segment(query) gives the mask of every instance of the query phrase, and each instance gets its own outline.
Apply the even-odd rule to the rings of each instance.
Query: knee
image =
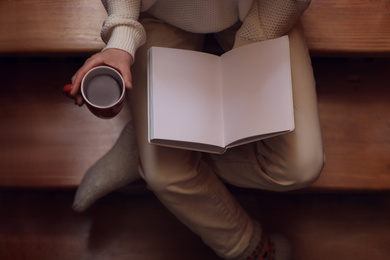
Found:
[[[319,152],[304,156],[294,158],[294,161],[291,161],[290,164],[287,168],[287,174],[285,175],[287,186],[293,189],[297,189],[306,187],[314,183],[319,177],[324,166],[325,160],[325,155],[323,151],[319,151]]]
[[[158,171],[154,171],[149,168],[151,167],[142,167],[142,164],[141,166],[141,175],[143,179],[146,183],[148,188],[149,189],[156,193],[159,193],[168,190],[168,188],[176,182],[179,181],[177,177],[176,176],[175,181],[173,177],[170,173],[174,173],[176,170],[171,167],[161,167]]]
[[[180,189],[184,189],[193,183],[198,176],[199,159],[198,156],[190,156],[184,159],[182,157],[181,160],[171,160],[157,163],[157,162],[150,163],[145,167],[141,166],[141,175],[148,187],[150,189],[155,193],[179,192]]]
[[[168,188],[171,184],[171,182],[170,178],[166,178],[165,175],[165,174],[152,174],[149,172],[143,172],[142,176],[147,185],[148,189],[156,193],[159,193],[168,189]],[[166,172],[164,171],[162,171],[162,173]]]

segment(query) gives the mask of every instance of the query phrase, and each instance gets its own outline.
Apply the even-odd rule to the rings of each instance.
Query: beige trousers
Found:
[[[220,256],[227,259],[233,258],[241,254],[249,245],[254,228],[254,222],[236,201],[226,188],[224,182],[243,187],[277,191],[286,191],[304,187],[316,180],[322,170],[324,159],[315,88],[311,62],[303,35],[298,26],[289,31],[291,54],[293,90],[296,129],[290,133],[230,149],[224,155],[212,155],[203,153],[152,145],[148,143],[147,104],[147,70],[147,49],[152,46],[159,46],[186,49],[202,50],[204,36],[183,31],[146,15],[140,19],[147,32],[147,43],[138,50],[132,69],[133,89],[130,94],[130,98],[140,158],[140,166],[141,174],[149,186],[165,206]],[[230,29],[218,34],[217,37],[226,48],[233,45],[235,29]]]

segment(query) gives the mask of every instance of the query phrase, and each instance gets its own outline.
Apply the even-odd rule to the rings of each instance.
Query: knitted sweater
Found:
[[[108,15],[103,24],[101,34],[103,41],[107,44],[106,48],[115,48],[125,50],[133,56],[138,48],[145,42],[146,34],[142,26],[138,21],[140,13],[146,11],[156,17],[172,25],[187,31],[197,33],[207,33],[218,32],[228,28],[240,20],[243,24],[237,33],[235,47],[248,43],[273,38],[284,35],[294,24],[302,13],[308,7],[310,0],[102,0],[103,5],[107,11]]]

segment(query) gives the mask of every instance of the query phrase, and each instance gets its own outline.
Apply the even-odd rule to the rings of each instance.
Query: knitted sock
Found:
[[[239,255],[232,259],[233,260],[245,260],[249,259],[249,257],[253,255],[257,248],[259,244],[259,240],[261,244],[263,234],[261,226],[257,221],[253,221],[254,229],[252,235],[250,239],[249,244],[245,250]]]
[[[275,252],[274,245],[268,237],[269,236],[263,235],[260,241],[260,242],[255,250],[252,254],[248,259],[249,260],[272,260],[276,259],[274,257]]]
[[[73,210],[80,212],[84,211],[97,200],[102,197],[111,192],[132,182],[140,177],[138,171],[138,156],[132,123],[128,123],[124,128],[115,144],[106,154],[87,170],[76,193],[73,205]]]
[[[268,236],[262,235],[261,239],[258,245],[251,255],[247,260],[289,260],[291,256],[291,248],[289,243],[285,237],[277,234],[275,234]]]
[[[264,234],[259,223],[254,220],[254,231],[248,246],[241,254],[233,259],[231,260],[285,260],[289,260],[291,255],[291,248],[289,243],[285,237],[281,235],[275,234],[270,235],[269,237]]]

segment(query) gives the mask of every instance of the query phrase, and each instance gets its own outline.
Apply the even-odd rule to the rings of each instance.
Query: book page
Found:
[[[165,139],[183,142],[204,143],[221,146],[223,137],[222,112],[222,105],[220,83],[220,78],[219,57],[209,54],[191,51],[156,47],[152,47],[149,52],[149,107],[150,111],[149,116],[149,133],[150,139]]]
[[[241,139],[250,140],[249,137],[276,132],[291,131],[294,127],[293,115],[292,90],[290,60],[288,37],[284,37],[276,39],[252,44],[240,47],[229,52],[223,55],[221,64],[223,83],[223,92],[225,133],[226,145]]]

